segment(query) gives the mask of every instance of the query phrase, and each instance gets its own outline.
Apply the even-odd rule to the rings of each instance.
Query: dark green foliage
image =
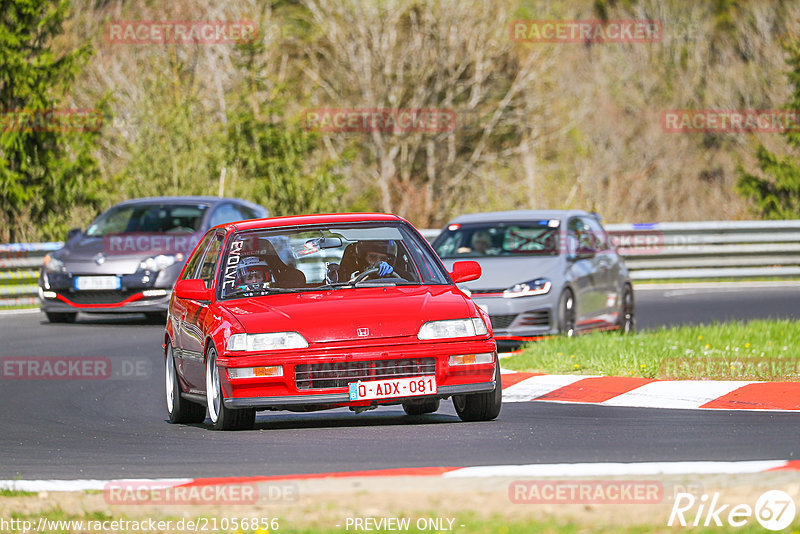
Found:
[[[800,159],[796,156],[779,156],[766,149],[763,145],[759,145],[756,151],[757,164],[764,177],[746,172],[742,166],[738,168],[739,178],[736,189],[739,194],[753,201],[755,212],[761,217],[768,219],[789,219],[800,218]],[[800,110],[800,40],[796,36],[792,36],[783,43],[788,55],[787,60],[789,67],[787,76],[793,88],[793,92],[785,108],[794,111]],[[800,132],[789,130],[783,134],[788,146],[796,150],[800,148]]]
[[[34,232],[37,238],[63,239],[68,224],[64,215],[79,206],[94,206],[99,205],[101,188],[98,166],[93,154],[98,142],[99,131],[71,131],[58,128],[33,128],[6,124],[0,130],[0,228],[0,241],[17,241],[25,239]],[[63,101],[76,77],[93,51],[88,44],[59,56],[54,53],[51,46],[53,38],[61,33],[68,6],[68,1],[18,0],[5,0],[0,11],[0,108],[6,120],[21,111],[42,114],[46,110],[63,109]],[[100,102],[100,114],[105,104]]]
[[[793,156],[781,157],[776,155],[767,150],[763,145],[759,145],[756,154],[760,170],[771,178],[769,179],[745,172],[743,168],[739,168],[740,177],[737,187],[737,191],[744,196],[751,199],[755,204],[755,210],[758,215],[767,219],[794,219],[800,217],[800,162]]]

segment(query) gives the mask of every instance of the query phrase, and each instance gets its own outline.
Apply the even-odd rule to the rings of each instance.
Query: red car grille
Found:
[[[296,384],[297,388],[303,390],[347,387],[350,382],[361,380],[377,380],[391,378],[400,378],[427,375],[434,375],[436,371],[436,363],[434,358],[412,358],[408,359],[361,361],[339,362],[315,364],[303,364],[295,366]]]

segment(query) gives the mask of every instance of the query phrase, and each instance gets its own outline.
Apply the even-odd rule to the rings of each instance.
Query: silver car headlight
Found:
[[[443,339],[467,337],[472,337],[486,335],[488,331],[485,322],[480,318],[465,318],[463,319],[430,321],[423,324],[420,329],[417,336],[419,340]]]
[[[242,333],[230,335],[226,347],[228,351],[238,351],[253,352],[275,350],[304,348],[308,347],[308,343],[302,335],[296,332],[275,332],[271,333],[246,334]]]
[[[506,289],[503,293],[503,298],[512,298],[529,296],[542,295],[548,293],[550,290],[552,285],[549,279],[542,278],[541,278],[517,284],[510,288]]]
[[[140,270],[145,270],[155,272],[163,270],[181,260],[182,260],[182,254],[174,255],[167,255],[162,254],[155,256],[146,258],[145,260],[141,261],[139,266]]]
[[[63,262],[57,258],[54,257],[48,254],[44,258],[43,263],[45,271],[53,273],[65,271],[65,267]]]

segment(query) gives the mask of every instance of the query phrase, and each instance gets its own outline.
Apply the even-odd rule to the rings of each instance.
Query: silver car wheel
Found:
[[[166,403],[167,403],[168,412],[172,414],[174,410],[174,399],[176,394],[180,392],[175,392],[173,386],[175,382],[174,371],[175,373],[173,351],[171,343],[167,343],[167,348],[165,368]]]
[[[626,286],[623,292],[622,307],[622,315],[620,329],[623,334],[627,334],[632,333],[635,329],[635,321],[633,297],[632,290]]]
[[[206,361],[206,389],[208,412],[212,423],[216,424],[219,418],[220,410],[221,395],[219,373],[216,363],[216,352],[214,348],[210,348],[208,354]]]
[[[562,295],[559,301],[559,327],[562,334],[568,337],[573,337],[575,334],[575,320],[574,297],[571,291],[567,289]]]

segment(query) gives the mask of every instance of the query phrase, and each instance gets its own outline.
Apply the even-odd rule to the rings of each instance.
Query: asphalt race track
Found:
[[[311,413],[260,412],[254,432],[214,432],[202,425],[186,426],[167,424],[160,348],[162,325],[148,324],[137,316],[81,316],[75,325],[52,325],[39,313],[0,315],[0,357],[86,356],[110,358],[116,376],[103,380],[16,380],[5,378],[1,381],[3,414],[0,420],[0,479],[175,477],[291,474],[407,467],[573,462],[790,459],[800,458],[798,431],[799,414],[779,413],[646,409],[542,403],[507,403],[497,421],[485,423],[460,423],[449,400],[436,415],[416,418],[407,417],[398,406],[355,415],[346,410]],[[799,318],[800,286],[776,288],[705,290],[662,289],[637,291],[637,314],[640,327],[766,317]]]

